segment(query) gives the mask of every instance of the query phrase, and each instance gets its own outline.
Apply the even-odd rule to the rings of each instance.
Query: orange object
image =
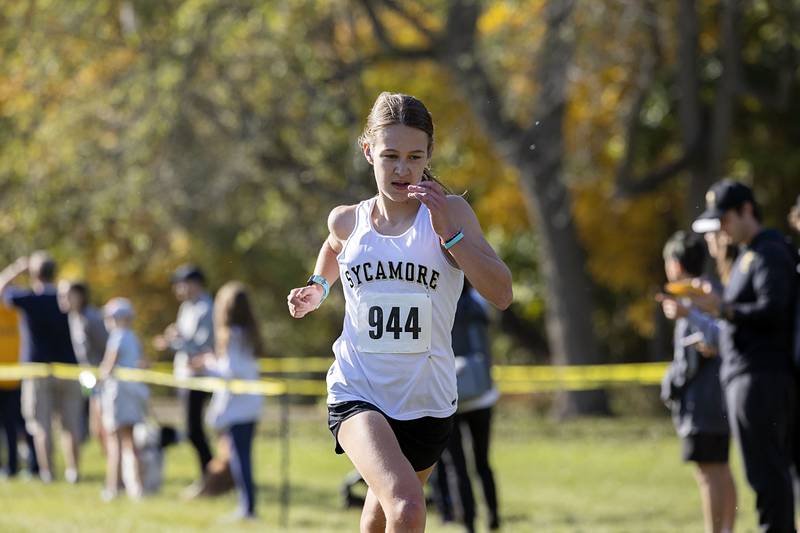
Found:
[[[14,310],[0,306],[0,365],[5,364],[14,365],[19,363],[20,341],[18,313]],[[20,382],[17,380],[13,381],[0,381],[0,389],[14,389],[20,387]]]
[[[669,282],[664,286],[664,290],[670,295],[683,297],[692,296],[700,296],[705,294],[701,287],[693,284],[691,280],[680,280],[682,281]]]

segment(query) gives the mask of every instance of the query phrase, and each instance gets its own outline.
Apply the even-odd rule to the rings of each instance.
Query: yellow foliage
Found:
[[[506,1],[491,2],[478,21],[477,27],[479,34],[484,35],[504,31],[510,28],[518,29],[529,24],[531,18],[536,17],[540,12],[544,4],[543,0],[535,0],[524,2],[504,0]]]

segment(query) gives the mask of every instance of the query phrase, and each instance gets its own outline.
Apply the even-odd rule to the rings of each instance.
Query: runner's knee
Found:
[[[399,495],[392,500],[388,505],[384,506],[384,510],[387,524],[393,525],[395,529],[403,531],[421,531],[425,523],[425,507],[424,496],[420,486],[418,491],[409,491],[405,494]]]
[[[382,509],[378,506],[368,506],[370,507],[365,507],[362,513],[360,525],[360,531],[363,533],[368,533],[377,532],[384,533],[386,526],[386,519]]]

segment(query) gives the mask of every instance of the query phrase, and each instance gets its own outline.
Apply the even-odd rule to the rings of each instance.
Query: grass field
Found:
[[[503,405],[497,410],[492,457],[498,484],[504,532],[617,532],[702,531],[699,497],[690,467],[680,463],[678,442],[666,416],[660,419],[597,419],[558,423],[528,414],[519,406]],[[261,426],[256,448],[256,477],[260,490],[257,522],[244,524],[226,524],[220,519],[235,508],[235,495],[209,500],[181,501],[178,494],[192,479],[195,465],[188,443],[168,449],[165,486],[160,494],[135,503],[123,498],[107,504],[99,501],[103,467],[97,444],[91,443],[84,448],[83,479],[76,487],[59,481],[46,486],[34,481],[0,481],[0,532],[171,532],[219,530],[228,531],[279,531],[279,455],[278,422],[272,409]],[[333,455],[331,437],[326,428],[324,408],[293,408],[290,458],[291,500],[288,531],[357,531],[359,512],[341,510],[338,493],[341,480],[351,467],[346,457]],[[739,490],[738,531],[755,531],[752,494],[744,484],[737,459],[733,462]],[[459,532],[461,527],[441,524],[433,509],[428,516],[428,532]]]

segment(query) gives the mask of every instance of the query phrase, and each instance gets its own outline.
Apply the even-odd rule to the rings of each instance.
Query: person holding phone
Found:
[[[718,326],[712,318],[691,307],[690,302],[683,298],[660,295],[659,299],[666,317],[675,321],[674,344],[674,358],[662,383],[662,398],[671,410],[674,424],[682,443],[682,457],[685,462],[692,462],[696,464],[695,476],[700,490],[706,533],[723,533],[733,531],[736,511],[736,490],[728,462],[730,434],[723,392],[720,380],[720,359],[717,355]],[[701,236],[680,231],[670,238],[664,248],[665,271],[669,282],[667,288],[680,286],[681,282],[700,281],[704,268],[706,249]],[[701,291],[702,282],[693,284]]]

